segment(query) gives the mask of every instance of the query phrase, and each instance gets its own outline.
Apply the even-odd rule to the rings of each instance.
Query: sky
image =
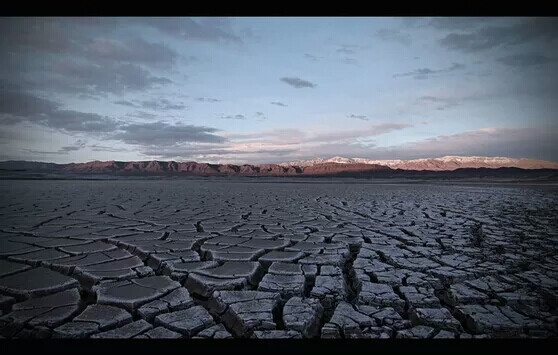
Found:
[[[0,18],[0,160],[29,160],[61,163],[118,160],[167,160],[243,164],[272,163],[337,156],[382,159],[411,159],[451,155],[500,156],[558,161],[556,138],[558,131],[558,18],[475,18],[299,17],[177,18],[173,17],[115,18]]]

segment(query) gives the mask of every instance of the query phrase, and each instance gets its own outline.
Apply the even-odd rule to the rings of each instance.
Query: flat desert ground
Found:
[[[201,179],[193,180],[28,181],[0,180],[0,335],[5,338],[387,338],[555,338],[557,334],[558,255],[558,187],[506,185],[402,184],[305,180],[298,181]]]

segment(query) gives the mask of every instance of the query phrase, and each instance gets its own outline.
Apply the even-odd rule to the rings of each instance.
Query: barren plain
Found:
[[[383,338],[441,338],[532,337],[555,338],[557,334],[558,254],[558,187],[540,186],[469,186],[454,184],[401,184],[327,181],[217,180],[36,181],[0,180],[0,335],[5,338]]]

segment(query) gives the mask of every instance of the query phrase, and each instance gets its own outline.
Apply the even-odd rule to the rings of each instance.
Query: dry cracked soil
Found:
[[[557,334],[558,254],[558,189],[549,187],[382,184],[375,183],[238,181],[222,180],[138,181],[0,181],[0,336],[4,338],[261,338],[396,338],[555,338]]]

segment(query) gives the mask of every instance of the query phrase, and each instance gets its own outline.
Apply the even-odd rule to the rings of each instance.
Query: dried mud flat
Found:
[[[0,335],[4,338],[306,338],[456,338],[519,337],[556,338],[557,332],[558,254],[558,188],[318,183],[276,183],[184,180],[171,181],[0,181]]]

